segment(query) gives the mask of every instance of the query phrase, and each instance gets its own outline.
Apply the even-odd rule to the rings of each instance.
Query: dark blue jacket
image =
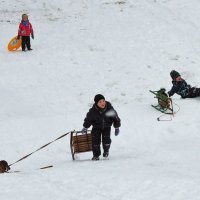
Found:
[[[175,93],[179,95],[183,98],[184,98],[188,97],[190,89],[191,89],[191,86],[187,84],[187,83],[183,78],[181,81],[177,81],[173,80],[172,83],[173,85],[171,89],[168,93],[170,97],[174,95]]]
[[[117,113],[112,106],[111,103],[110,103],[106,101],[106,107],[103,109],[98,108],[96,104],[94,104],[92,108],[91,108],[87,114],[85,119],[84,120],[83,126],[86,128],[89,128],[92,124],[93,128],[102,129],[111,127],[112,125],[113,124],[115,128],[116,128],[120,127],[121,123],[121,122],[120,118],[119,118]]]

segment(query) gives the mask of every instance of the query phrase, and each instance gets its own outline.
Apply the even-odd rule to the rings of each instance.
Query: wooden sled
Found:
[[[154,94],[158,101],[158,104],[156,105],[150,105],[153,107],[157,110],[163,113],[168,114],[174,114],[172,99],[169,97],[168,96],[165,92],[165,89],[161,89],[157,91],[151,91],[150,89],[150,92]]]
[[[87,131],[87,133],[83,133],[79,131],[80,132],[73,131],[75,132],[71,132],[70,143],[72,159],[75,160],[75,154],[87,152],[92,151],[92,140],[91,131]]]

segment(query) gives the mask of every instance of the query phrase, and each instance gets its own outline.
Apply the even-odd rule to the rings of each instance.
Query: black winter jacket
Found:
[[[169,96],[173,96],[176,93],[182,97],[182,98],[186,98],[189,94],[191,87],[191,86],[187,84],[187,82],[183,79],[180,81],[174,81],[173,79],[172,83],[173,85],[170,91],[168,92]]]
[[[113,124],[115,128],[117,128],[121,126],[121,122],[120,118],[119,118],[117,113],[112,106],[111,103],[106,101],[106,107],[103,109],[98,108],[96,104],[94,104],[92,108],[91,108],[87,114],[85,119],[84,120],[83,126],[86,128],[88,128],[92,125],[95,130],[95,128],[99,129],[102,129],[111,127],[112,125]]]

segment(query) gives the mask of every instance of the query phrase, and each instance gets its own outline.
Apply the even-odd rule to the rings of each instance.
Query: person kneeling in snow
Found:
[[[87,132],[87,130],[91,125],[93,126],[91,134],[92,134],[92,146],[93,156],[92,160],[99,160],[99,156],[101,155],[100,142],[101,144],[101,138],[102,136],[103,150],[104,150],[103,157],[108,157],[111,143],[110,133],[112,124],[114,125],[115,131],[115,135],[116,137],[119,133],[119,128],[121,125],[121,121],[117,113],[114,109],[110,102],[106,101],[105,100],[104,96],[100,94],[97,94],[94,98],[94,102],[95,102],[92,107],[87,114],[85,119],[84,120],[82,132]]]
[[[183,98],[190,98],[199,97],[200,95],[200,88],[192,87],[188,84],[187,83],[181,76],[178,71],[172,70],[170,73],[170,75],[172,79],[172,83],[173,85],[171,89],[168,93],[169,97],[173,96],[175,93],[179,95]]]

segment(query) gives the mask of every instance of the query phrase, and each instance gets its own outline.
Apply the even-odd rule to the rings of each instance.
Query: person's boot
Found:
[[[103,157],[107,158],[109,156],[109,152],[107,151],[106,150],[103,154]]]
[[[92,160],[94,161],[98,161],[99,159],[99,157],[95,156],[93,156]]]

